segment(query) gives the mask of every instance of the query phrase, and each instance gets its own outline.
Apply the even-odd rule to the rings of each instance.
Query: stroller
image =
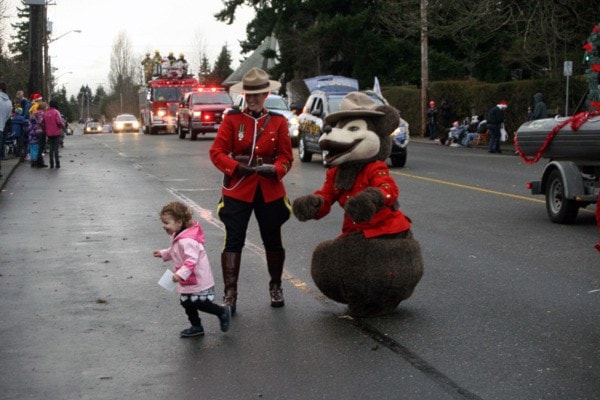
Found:
[[[4,137],[4,144],[3,142],[5,158],[10,156],[17,157],[21,154],[17,154],[19,149],[18,144],[19,135],[11,131]]]

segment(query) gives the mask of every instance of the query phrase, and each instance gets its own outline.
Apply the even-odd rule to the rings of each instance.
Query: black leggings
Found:
[[[59,154],[60,136],[50,136],[46,139],[48,140],[49,148],[49,161],[52,166],[56,164],[58,166],[60,165],[59,156]]]
[[[180,299],[180,303],[184,308],[190,322],[192,326],[196,327],[201,326],[201,320],[198,311],[209,313],[219,317],[223,315],[225,311],[225,308],[214,303],[210,300],[200,300],[199,298],[194,301],[190,298],[195,295],[189,294],[185,294],[189,298],[184,301]]]

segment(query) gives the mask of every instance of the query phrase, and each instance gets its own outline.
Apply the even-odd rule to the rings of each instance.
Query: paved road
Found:
[[[152,249],[164,246],[167,240],[156,215],[163,203],[177,198],[191,204],[205,229],[209,256],[221,291],[218,260],[224,230],[213,214],[219,195],[220,177],[206,158],[211,139],[184,142],[172,135],[106,135],[70,136],[62,155],[62,170],[36,170],[22,164],[15,170],[0,196],[0,319],[0,387],[5,399],[223,399],[594,399],[600,388],[600,359],[598,313],[600,280],[598,256],[593,248],[597,235],[592,212],[582,212],[575,226],[562,226],[549,223],[541,199],[528,196],[522,184],[538,176],[542,166],[525,167],[512,155],[489,155],[483,150],[457,149],[412,142],[407,167],[393,172],[401,188],[401,206],[414,222],[413,230],[423,246],[427,271],[415,294],[390,317],[354,321],[344,314],[345,308],[322,297],[310,280],[309,263],[312,247],[339,232],[341,215],[337,209],[323,221],[301,223],[292,218],[285,228],[288,257],[285,286],[286,308],[272,310],[268,305],[266,267],[256,227],[251,225],[248,245],[243,257],[240,304],[231,331],[222,335],[216,319],[204,318],[206,337],[184,341],[177,336],[187,321],[175,297],[155,284],[166,266],[150,256]],[[285,181],[292,199],[321,185],[324,170],[317,159],[309,164],[296,163]]]

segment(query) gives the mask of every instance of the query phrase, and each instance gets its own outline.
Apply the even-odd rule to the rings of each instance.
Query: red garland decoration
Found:
[[[600,72],[600,64],[593,64],[591,67],[591,71],[594,72]]]
[[[514,143],[515,149],[517,153],[526,164],[533,164],[537,162],[541,159],[544,152],[548,147],[558,132],[564,127],[569,124],[571,124],[571,129],[575,132],[588,120],[593,117],[600,115],[600,111],[587,112],[582,112],[564,120],[553,128],[546,138],[543,144],[537,153],[533,157],[529,157],[524,154],[518,143],[518,134]]]
[[[593,49],[593,45],[591,43],[587,42],[586,43],[586,44],[581,47],[585,50],[586,50],[587,53],[591,53],[591,52]]]
[[[596,25],[592,28],[593,33],[596,33],[600,32],[600,26]]]

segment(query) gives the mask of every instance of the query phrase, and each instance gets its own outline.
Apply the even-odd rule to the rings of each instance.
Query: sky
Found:
[[[49,45],[49,53],[58,87],[65,86],[68,97],[78,94],[81,85],[88,85],[94,92],[100,84],[109,92],[108,78],[113,43],[120,31],[125,32],[131,43],[133,52],[141,60],[147,51],[153,53],[157,48],[164,57],[171,51],[177,56],[184,52],[194,74],[198,73],[198,43],[204,43],[206,54],[212,67],[224,44],[229,49],[232,60],[232,68],[235,69],[243,58],[239,42],[246,39],[246,26],[253,18],[253,11],[248,8],[237,9],[235,22],[231,25],[216,21],[213,15],[223,8],[222,0],[50,0],[48,7],[48,20],[52,22],[52,39],[57,39]],[[9,8],[9,15],[16,16],[16,8],[21,4],[20,0],[8,0],[13,3]],[[12,34],[9,28],[8,37]],[[81,33],[73,32],[81,29]]]

